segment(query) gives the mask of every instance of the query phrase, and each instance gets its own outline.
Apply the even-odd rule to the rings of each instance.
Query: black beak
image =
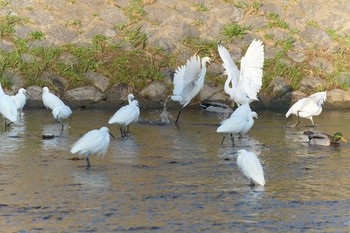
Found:
[[[115,139],[116,138],[113,134],[109,132],[109,135],[113,138]]]

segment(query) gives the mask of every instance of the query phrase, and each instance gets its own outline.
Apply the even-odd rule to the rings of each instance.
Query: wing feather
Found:
[[[240,77],[238,85],[240,89],[243,89],[247,94],[247,96],[251,99],[257,100],[257,94],[260,90],[262,85],[263,68],[264,58],[264,47],[261,40],[256,40],[254,39],[248,48],[245,55],[241,60],[241,70]]]
[[[221,58],[223,62],[222,66],[225,68],[225,74],[231,79],[232,85],[236,87],[238,84],[239,80],[240,72],[232,59],[231,55],[225,47],[221,45],[218,45],[218,51]]]
[[[179,101],[183,105],[187,105],[192,98],[197,95],[201,87],[200,86],[198,90],[194,87],[200,76],[201,72],[201,60],[199,56],[194,56],[187,60],[186,64],[181,66],[176,69],[174,76],[174,86],[173,95],[170,97],[175,101]]]

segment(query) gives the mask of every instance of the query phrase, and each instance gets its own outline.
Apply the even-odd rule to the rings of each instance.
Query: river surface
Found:
[[[131,136],[122,139],[117,125],[108,126],[107,121],[114,112],[98,110],[74,110],[70,129],[66,122],[63,134],[50,140],[42,140],[42,134],[60,135],[61,126],[53,120],[50,111],[42,109],[24,110],[25,114],[8,132],[0,126],[0,232],[201,232],[350,232],[350,142],[339,147],[312,147],[307,144],[307,136],[302,135],[305,130],[332,133],[340,130],[345,137],[350,139],[350,111],[324,111],[319,117],[315,117],[316,128],[304,127],[311,122],[302,118],[300,126],[293,128],[284,128],[288,123],[297,121],[295,116],[286,119],[283,112],[258,111],[259,117],[248,135],[240,139],[235,138],[234,148],[228,137],[221,146],[222,135],[215,133],[221,118],[214,114],[205,113],[201,110],[183,110],[179,123],[181,127],[145,124],[146,120],[158,120],[160,112],[141,109],[141,122],[130,126]],[[71,146],[83,133],[106,125],[117,138],[111,140],[109,150],[104,158],[91,157],[91,169],[85,169],[86,161],[77,159],[69,151]],[[236,166],[236,151],[243,148],[257,153],[263,165],[266,182],[266,187],[257,186],[251,190],[248,180]]]

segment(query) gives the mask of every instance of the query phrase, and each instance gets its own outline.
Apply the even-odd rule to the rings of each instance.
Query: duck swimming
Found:
[[[309,131],[308,133],[303,132],[308,135],[309,143],[311,145],[330,146],[340,146],[342,141],[346,143],[347,141],[340,132],[337,132],[332,136],[328,134],[320,133],[314,133]]]

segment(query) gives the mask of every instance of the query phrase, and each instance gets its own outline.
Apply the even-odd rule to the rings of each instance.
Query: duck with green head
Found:
[[[310,146],[311,145],[330,146],[340,146],[341,144],[341,142],[339,141],[347,142],[347,141],[340,132],[337,132],[333,135],[335,136],[332,136],[328,134],[314,133],[310,133],[308,137]]]

